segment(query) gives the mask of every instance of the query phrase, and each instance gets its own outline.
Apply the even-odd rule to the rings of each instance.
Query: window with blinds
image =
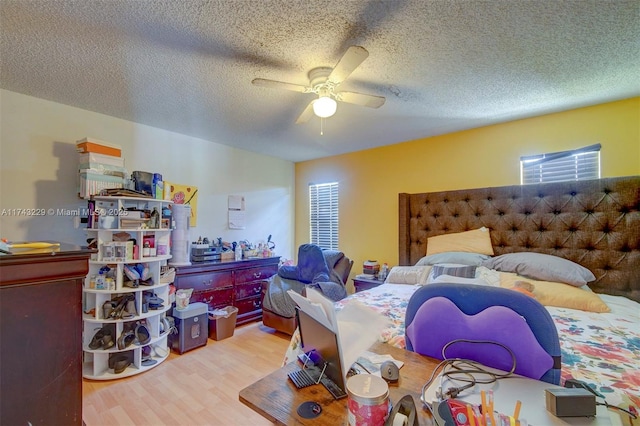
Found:
[[[338,206],[339,186],[337,182],[332,183],[316,184],[309,184],[310,214],[310,242],[319,246],[324,249],[338,250]]]
[[[583,180],[596,179],[600,178],[600,154],[601,144],[593,145],[574,150],[528,156],[524,156],[520,158],[521,171],[521,184],[528,184],[546,182],[554,182],[576,180]]]

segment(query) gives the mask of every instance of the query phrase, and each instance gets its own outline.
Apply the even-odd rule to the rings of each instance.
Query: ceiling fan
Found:
[[[252,84],[259,86],[289,90],[304,93],[314,93],[319,97],[311,101],[296,121],[296,125],[307,122],[314,114],[322,118],[330,117],[335,114],[337,107],[337,102],[344,102],[372,108],[378,108],[384,104],[386,98],[379,96],[338,90],[339,87],[351,74],[369,55],[368,51],[363,47],[354,45],[349,47],[337,64],[333,69],[328,67],[320,67],[312,69],[308,74],[310,84],[306,86],[261,78],[252,79]]]

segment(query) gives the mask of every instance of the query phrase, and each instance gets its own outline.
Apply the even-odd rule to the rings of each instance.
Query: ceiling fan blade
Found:
[[[364,47],[354,45],[349,47],[327,79],[337,85],[346,80],[351,73],[368,57],[369,53]]]
[[[313,103],[316,101],[314,100],[309,103],[305,109],[301,114],[296,121],[296,124],[300,124],[308,122],[310,119],[314,114],[313,107]]]
[[[300,85],[278,81],[259,78],[252,79],[252,84],[259,86],[271,88],[282,89],[304,93],[308,91],[308,87]]]
[[[386,99],[384,97],[366,94],[351,92],[342,91],[336,94],[339,101],[358,105],[373,108],[378,108],[384,104]]]

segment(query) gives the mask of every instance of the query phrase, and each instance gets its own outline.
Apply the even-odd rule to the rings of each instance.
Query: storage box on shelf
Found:
[[[80,198],[89,199],[91,196],[100,194],[101,190],[121,188],[125,186],[128,174],[124,166],[124,159],[121,150],[119,146],[100,141],[90,138],[85,138],[77,142],[77,149],[79,153],[78,194]]]
[[[122,151],[120,146],[93,138],[88,137],[77,141],[76,143],[77,151],[80,153],[94,153],[112,156],[117,157],[121,157]]]
[[[98,251],[89,262],[89,271],[83,284],[83,349],[84,353],[83,374],[85,378],[97,380],[108,380],[126,377],[141,373],[159,364],[166,359],[169,353],[167,337],[170,331],[165,314],[172,307],[169,298],[169,285],[171,281],[162,276],[161,269],[171,257],[169,251],[170,221],[159,220],[160,212],[172,202],[147,198],[121,197],[94,197],[96,213],[91,221],[93,227],[87,229],[88,236],[96,240]],[[133,229],[128,219],[135,214],[139,220]],[[137,212],[153,212],[155,208],[159,213],[152,218]],[[148,228],[150,224],[158,228]]]

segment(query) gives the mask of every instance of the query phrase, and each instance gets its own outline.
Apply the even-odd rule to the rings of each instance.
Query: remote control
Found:
[[[336,400],[346,397],[347,393],[333,382],[333,381],[325,376],[323,376],[320,381]]]

